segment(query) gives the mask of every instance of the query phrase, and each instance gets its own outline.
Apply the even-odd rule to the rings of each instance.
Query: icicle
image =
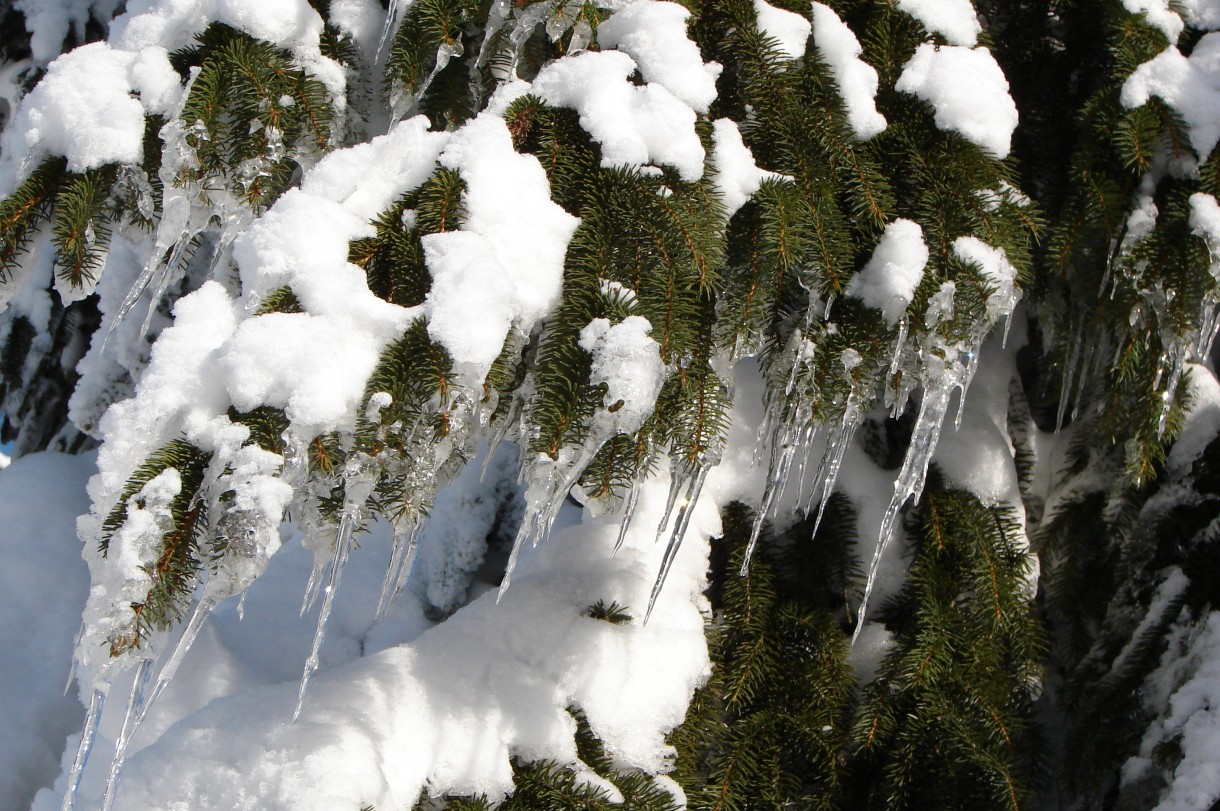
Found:
[[[1076,366],[1080,356],[1080,345],[1082,341],[1083,324],[1077,329],[1077,338],[1074,342],[1068,364],[1063,377],[1055,425],[1055,434],[1063,429],[1070,393],[1072,388]]]
[[[609,437],[590,436],[577,452],[567,448],[561,452],[559,460],[546,460],[538,464],[521,466],[521,476],[525,476],[528,470],[534,470],[528,476],[530,483],[526,496],[527,503],[524,519],[515,539],[498,592],[497,601],[501,600],[508,589],[520,552],[528,539],[535,548],[539,542],[547,540],[555,520],[571,488],[575,486],[584,470]]]
[[[135,674],[126,712],[121,730],[115,745],[115,750],[105,788],[102,811],[111,811],[116,798],[122,769],[125,762],[130,741],[144,714],[148,687],[152,672],[152,659],[146,658],[141,660]]]
[[[384,619],[390,608],[404,589],[409,584],[420,540],[425,524],[424,518],[420,516],[405,530],[396,528],[392,557],[382,587],[375,616],[378,621]]]
[[[196,604],[188,621],[169,655],[161,665],[151,691],[149,692],[138,720],[142,720],[144,716],[157,700],[171,681],[188,653],[206,621],[220,600],[205,594]]]
[[[631,486],[624,505],[618,536],[612,554],[616,555],[624,543],[635,513],[643,486],[641,482],[633,482]]]
[[[776,438],[778,447],[773,447],[771,464],[761,505],[755,517],[740,572],[742,577],[748,574],[749,566],[764,524],[767,518],[772,515],[786,482],[793,458],[797,449],[796,443],[792,442],[788,431],[783,431],[784,435]]]
[[[667,578],[688,526],[707,475],[714,463],[706,462],[700,466],[689,480],[686,495],[680,506],[673,531],[667,544],[660,569],[651,592],[644,620],[646,625]]]
[[[1169,376],[1164,390],[1161,395],[1162,401],[1162,407],[1158,422],[1157,434],[1158,440],[1163,437],[1172,408],[1183,371],[1186,359],[1187,350],[1186,346],[1179,342],[1173,342],[1168,352],[1169,370]]]
[[[310,678],[319,666],[319,654],[325,631],[338,589],[342,571],[348,552],[348,545],[354,530],[355,518],[350,514],[345,514],[341,520],[333,557],[330,564],[329,576],[323,594],[323,598],[309,656],[306,662],[300,682],[297,702],[291,719],[294,724],[299,718]]]
[[[357,462],[349,462],[344,478],[344,500],[327,582],[322,595],[322,602],[309,656],[304,667],[292,720],[294,724],[301,712],[309,681],[319,664],[319,654],[325,631],[339,588],[342,572],[347,560],[354,534],[362,522],[366,504],[376,483],[375,471],[366,459],[364,464]]]
[[[400,15],[401,9],[404,4],[403,0],[390,0],[386,13],[374,60],[374,63],[380,63],[383,50],[391,35],[397,26],[398,19]]]
[[[1071,412],[1071,420],[1076,421],[1079,415],[1080,405],[1083,401],[1085,388],[1091,376],[1091,372],[1095,357],[1099,355],[1094,344],[1090,343],[1076,376],[1075,386],[1076,390]]]
[[[104,707],[108,685],[102,684],[93,689],[80,741],[69,774],[65,796],[60,811],[73,811],[76,807],[76,801],[82,776],[95,742],[97,730]]]
[[[553,0],[547,0],[528,5],[517,19],[513,31],[508,35],[512,49],[511,67],[509,73],[510,78],[517,78],[517,67],[523,47],[532,34],[535,28],[548,17]]]
[[[413,108],[424,95],[440,72],[446,68],[453,57],[462,55],[463,47],[459,39],[451,43],[443,43],[437,48],[435,66],[413,94],[400,93],[393,103],[391,119],[391,127],[398,123],[406,112]]]
[[[949,370],[934,386],[925,386],[924,395],[903,466],[895,483],[895,491],[883,519],[876,546],[868,571],[864,593],[853,638],[854,643],[864,627],[867,605],[874,587],[881,558],[890,540],[895,522],[902,507],[913,498],[916,502],[921,497],[928,467],[936,448],[944,418],[952,398],[952,392],[960,386],[960,379]]]
[[[819,470],[818,481],[805,512],[809,512],[815,496],[820,501],[812,533],[816,537],[827,504],[834,491],[844,456],[863,417],[863,413],[855,391],[849,399],[841,420],[828,440],[826,450]]]
[[[677,471],[677,462],[670,464],[674,471],[671,475],[671,480],[666,502],[661,521],[657,529],[656,536],[657,542],[664,535],[670,523],[674,508],[677,504],[681,489],[688,484],[687,480],[681,477]]]

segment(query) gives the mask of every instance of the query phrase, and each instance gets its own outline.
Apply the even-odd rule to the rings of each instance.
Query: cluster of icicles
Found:
[[[314,551],[316,561],[303,597],[302,615],[320,601],[317,625],[301,678],[293,721],[300,715],[355,534],[372,516],[370,498],[381,475],[401,476],[417,502],[395,522],[393,548],[376,609],[379,621],[409,584],[426,519],[425,506],[458,470],[462,456],[476,448],[496,406],[482,402],[481,392],[453,398],[448,405],[452,439],[437,447],[425,422],[399,431],[397,439],[419,452],[393,458],[353,454],[341,471],[322,481],[310,481],[306,443],[287,430],[280,478],[297,493],[289,510],[303,531],[305,545]],[[770,448],[768,483],[755,521],[741,574],[745,574],[765,521],[774,517],[789,486],[799,487],[799,503],[807,517],[816,508],[815,534],[854,434],[870,408],[875,386],[859,384],[840,405],[837,419],[822,423],[798,391],[797,381],[809,365],[804,331],[797,331],[789,348],[793,365],[785,393],[769,402],[758,445]],[[900,415],[918,383],[923,393],[909,449],[884,518],[870,568],[855,631],[860,633],[880,561],[902,507],[919,495],[955,390],[960,391],[958,414],[978,362],[979,348],[999,315],[1010,316],[1019,293],[1012,292],[964,345],[946,345],[931,329],[922,342],[909,341],[906,319],[901,322],[887,379],[907,381],[897,388],[886,386],[886,406]],[[139,658],[105,787],[102,811],[113,809],[131,738],[176,673],[214,608],[227,598],[244,593],[266,566],[270,533],[277,533],[280,517],[225,510],[215,529],[228,539],[232,568],[208,577],[176,640],[158,657]],[[178,276],[190,243],[218,216],[224,225],[215,249],[213,269],[228,255],[233,239],[252,222],[253,213],[237,199],[202,204],[200,195],[175,185],[180,172],[195,160],[178,117],[161,133],[166,145],[161,177],[165,191],[163,211],[151,257],[109,327],[107,337],[151,289],[151,301],[142,332],[146,333],[157,303]],[[526,510],[499,589],[503,596],[522,548],[545,541],[567,496],[612,432],[594,431],[581,447],[564,449],[557,459],[528,459],[521,463],[520,478],[525,485]],[[656,539],[667,539],[644,619],[647,623],[682,543],[708,474],[720,460],[713,448],[692,468],[674,460],[668,497]],[[567,4],[533,3],[514,19],[508,45],[514,58],[539,23],[554,41],[574,28],[569,52],[581,51],[592,34]],[[76,809],[81,779],[94,742],[110,686],[109,671],[96,677],[80,742],[70,772],[62,811]],[[491,432],[485,459],[492,459],[499,444],[529,421],[520,396]],[[448,44],[437,52],[436,67],[413,96],[392,101],[395,120],[411,110],[434,76],[461,52]],[[644,481],[637,480],[623,497],[616,551],[622,546],[633,520]],[[506,27],[515,11],[507,0],[496,0],[491,7],[483,49]],[[345,495],[336,524],[321,517],[317,502],[338,483]],[[253,177],[283,158],[282,143],[271,137],[272,151],[242,170]],[[397,22],[403,3],[390,3],[378,58]],[[829,320],[830,302],[811,302],[805,327],[816,317]],[[848,349],[841,358],[848,375],[860,362],[860,356]],[[492,54],[480,52],[475,69],[487,63]],[[824,448],[815,465],[814,448]],[[1180,372],[1170,373],[1171,388]]]

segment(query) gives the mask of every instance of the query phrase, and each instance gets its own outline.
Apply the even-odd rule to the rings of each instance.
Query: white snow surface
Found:
[[[137,735],[116,809],[254,809],[303,811],[370,804],[387,808],[411,807],[425,785],[433,792],[486,792],[496,798],[511,790],[510,757],[551,758],[578,766],[569,707],[579,705],[619,766],[657,773],[669,768],[673,751],[663,742],[666,732],[681,721],[692,692],[707,677],[709,664],[703,630],[708,539],[720,531],[718,508],[736,498],[757,499],[760,476],[752,464],[761,377],[754,365],[745,365],[736,386],[748,407],[734,412],[722,464],[710,473],[688,534],[647,627],[639,623],[663,550],[655,542],[655,530],[669,490],[665,465],[644,486],[633,528],[617,557],[610,554],[618,535],[618,516],[596,517],[567,508],[552,541],[522,554],[512,586],[499,604],[489,590],[431,629],[419,618],[423,584],[414,585],[387,622],[373,627],[369,620],[388,549],[384,531],[377,530],[353,553],[344,594],[299,722],[288,724],[296,696],[296,668],[308,647],[308,622],[294,617],[309,560],[298,544],[286,544],[250,592],[246,623],[235,623],[229,603],[213,615],[175,682]],[[85,799],[99,794],[120,710],[108,714],[81,791]],[[597,598],[626,605],[637,620],[614,626],[583,615]],[[36,811],[58,808],[62,777],[54,790],[39,794]],[[120,678],[111,696],[124,695]]]
[[[83,486],[92,468],[92,458],[43,453],[20,458],[0,472],[0,549],[6,564],[0,568],[0,644],[6,653],[0,659],[0,691],[6,697],[0,706],[0,806],[7,809],[27,809],[38,789],[53,784],[67,736],[78,730],[84,713],[74,694],[63,694],[69,675],[72,642],[80,622],[80,613],[88,588],[88,573],[80,558],[81,546],[74,533],[74,515],[88,508]]]
[[[789,59],[795,60],[803,57],[812,28],[810,21],[797,13],[775,7],[764,0],[753,0],[759,30],[777,43],[780,53]]]
[[[919,46],[894,86],[896,90],[911,93],[929,103],[935,111],[935,123],[941,130],[954,130],[998,159],[1005,159],[1009,154],[1012,135],[1018,123],[1018,111],[1009,93],[1009,86],[1002,70],[988,49],[983,47],[939,46],[925,43]]]
[[[814,42],[831,69],[846,107],[849,124],[856,136],[866,141],[886,129],[886,118],[877,111],[875,101],[879,81],[877,71],[860,58],[863,50],[854,34],[832,9],[819,2],[812,2]]]
[[[975,237],[958,237],[951,246],[955,256],[962,261],[975,264],[992,291],[987,303],[988,316],[993,322],[999,318],[1010,314],[1016,303],[1014,293],[1017,271],[1008,259],[1004,249],[992,246]]]
[[[898,9],[915,18],[930,32],[942,35],[948,44],[956,46],[973,47],[982,29],[970,0],[896,0]]]
[[[619,10],[598,26],[597,41],[604,48],[615,48],[630,55],[635,61],[645,81],[658,83],[698,113],[705,114],[716,96],[716,80],[723,68],[717,62],[703,63],[697,45],[686,36],[686,24],[691,12],[677,3],[651,0],[639,0]]]
[[[13,125],[5,130],[4,149],[6,162],[14,166],[49,155],[61,155],[67,158],[69,171],[80,172],[110,163],[137,163],[142,159],[145,113],[168,113],[182,94],[178,76],[169,64],[167,49],[153,44],[137,52],[113,48],[99,41],[76,49],[52,61],[44,78],[19,105]]]
[[[1188,392],[1189,403],[1185,416],[1185,422],[1181,432],[1170,450],[1167,460],[1168,469],[1178,475],[1185,474],[1193,463],[1201,456],[1207,445],[1220,431],[1220,382],[1208,367],[1199,363],[1191,363],[1187,365],[1188,375]]]
[[[586,52],[550,63],[541,70],[528,90],[552,105],[572,108],[578,112],[580,124],[601,147],[603,167],[635,167],[656,163],[667,164],[677,169],[682,180],[693,182],[702,178],[705,152],[694,128],[696,112],[663,85],[655,82],[636,87],[628,79],[638,66],[626,52],[610,51]]]
[[[666,377],[666,370],[661,358],[659,345],[650,335],[652,326],[645,317],[629,316],[621,322],[613,325],[605,318],[594,319],[580,332],[579,345],[593,357],[589,381],[591,385],[607,385],[602,408],[594,417],[597,427],[607,436],[614,432],[630,434],[636,432],[651,414]]]
[[[717,190],[726,208],[727,216],[731,218],[760,188],[765,173],[755,164],[753,155],[745,144],[736,122],[726,118],[713,121],[713,162],[716,172],[715,182]]]
[[[1188,126],[1192,146],[1201,160],[1206,159],[1220,138],[1220,33],[1207,33],[1199,41],[1188,58],[1172,45],[1151,60],[1140,65],[1126,80],[1121,91],[1121,101],[1126,108],[1136,108],[1148,102],[1153,96],[1157,96],[1180,114]]]
[[[1188,24],[1197,29],[1208,31],[1215,30],[1220,27],[1220,4],[1213,0],[1178,0],[1177,5]]]
[[[1148,23],[1162,32],[1167,38],[1171,44],[1176,42],[1184,27],[1184,23],[1182,19],[1171,7],[1169,0],[1122,0],[1124,7],[1133,14],[1144,14]]]
[[[922,227],[910,220],[897,219],[886,227],[870,259],[863,269],[850,279],[844,294],[859,299],[865,306],[880,310],[890,327],[895,326],[910,303],[921,280],[929,257],[929,251],[923,239]]]
[[[15,0],[12,5],[15,10],[22,12],[25,18],[25,26],[30,35],[31,55],[36,62],[47,63],[59,55],[65,39],[71,31],[80,42],[85,39],[85,27],[91,15],[100,21],[109,20],[118,5],[118,0]]]

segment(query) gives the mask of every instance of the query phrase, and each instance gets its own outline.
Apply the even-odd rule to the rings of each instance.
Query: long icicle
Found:
[[[108,685],[98,685],[93,689],[80,741],[69,773],[68,784],[60,811],[75,811],[81,779],[96,739],[96,734],[104,707]]]
[[[937,385],[926,388],[903,467],[895,483],[895,491],[882,522],[873,556],[870,564],[852,643],[857,640],[864,626],[867,607],[874,586],[882,556],[890,541],[898,514],[904,505],[913,497],[918,500],[921,495],[929,464],[936,448],[943,422],[954,390],[959,388],[960,381],[951,373]]]
[[[689,478],[686,495],[681,503],[672,533],[667,544],[659,571],[651,592],[644,620],[646,625],[662,590],[685,534],[708,473],[713,465],[706,462],[698,468],[693,476]]]
[[[115,744],[115,750],[105,788],[102,811],[111,811],[116,799],[123,766],[132,737],[144,715],[149,683],[151,679],[153,659],[145,658],[140,661],[134,677],[122,728]]]
[[[298,690],[298,697],[292,718],[294,724],[299,718],[310,679],[319,666],[319,654],[326,628],[338,589],[351,538],[354,532],[354,525],[357,519],[350,511],[345,510],[337,535],[335,549],[330,565],[328,581],[323,590],[322,602],[309,656],[306,661]]]
[[[854,391],[849,398],[842,418],[833,435],[828,440],[826,452],[819,474],[819,481],[811,497],[810,508],[814,496],[820,500],[814,526],[811,535],[816,536],[825,512],[826,505],[833,494],[846,450],[850,445],[864,413]],[[806,514],[810,511],[807,507]]]

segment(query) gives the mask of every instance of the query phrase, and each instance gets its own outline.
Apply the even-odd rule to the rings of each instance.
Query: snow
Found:
[[[1183,427],[1168,455],[1167,464],[1170,471],[1179,474],[1185,474],[1191,465],[1201,456],[1207,445],[1220,431],[1220,383],[1213,372],[1202,364],[1186,364],[1189,371],[1188,404]]]
[[[875,69],[860,59],[863,50],[854,34],[832,9],[818,2],[813,2],[813,35],[816,46],[830,67],[846,107],[849,124],[858,138],[866,141],[886,129],[886,119],[876,110],[875,101],[878,85],[878,76]]]
[[[27,809],[36,791],[54,781],[66,737],[78,730],[84,713],[74,694],[64,695],[64,685],[68,679],[72,647],[89,583],[74,530],[75,514],[88,509],[83,487],[92,467],[92,458],[45,453],[22,457],[0,472],[0,549],[6,564],[0,568],[0,642],[6,654],[0,658],[0,690],[6,698],[0,705],[0,723],[6,732],[0,736],[0,808]]]
[[[731,218],[759,189],[763,180],[769,173],[756,166],[753,155],[745,144],[735,121],[725,118],[713,121],[713,163],[715,170],[715,187],[726,209],[727,217]]]
[[[605,411],[599,410],[595,418],[602,432],[631,434],[637,431],[651,414],[666,377],[666,371],[657,342],[650,337],[652,327],[648,320],[640,316],[630,316],[613,326],[606,318],[593,319],[580,333],[579,345],[592,356],[592,369],[589,379],[591,385],[607,385],[603,401]]]
[[[1136,108],[1148,102],[1153,96],[1157,96],[1181,115],[1188,127],[1191,144],[1200,159],[1206,159],[1220,139],[1220,33],[1207,33],[1199,41],[1188,58],[1172,45],[1149,61],[1139,65],[1123,84],[1120,101],[1126,108]]]
[[[631,57],[619,50],[583,53],[550,63],[541,70],[529,90],[551,105],[574,108],[578,113],[580,124],[601,147],[603,167],[632,167],[658,163],[674,166],[683,180],[693,182],[702,178],[705,153],[694,127],[696,118],[695,111],[658,82],[635,87],[628,79],[638,66]]]
[[[1194,28],[1206,31],[1215,30],[1220,27],[1220,6],[1212,0],[1178,0],[1176,5],[1188,24]]]
[[[992,290],[987,302],[988,316],[993,322],[999,318],[1010,314],[1020,294],[1015,292],[1016,268],[1010,263],[1004,250],[990,245],[975,237],[960,237],[953,242],[952,249],[955,257],[978,268],[984,280]]]
[[[213,22],[223,23],[257,38],[290,50],[302,67],[326,86],[337,102],[341,105],[345,82],[343,69],[334,61],[322,56],[319,42],[323,27],[322,19],[306,0],[131,0],[126,7],[126,13],[112,21],[109,40],[117,48],[135,52],[154,44],[172,51],[186,47]]]
[[[1209,194],[1200,192],[1190,195],[1189,204],[1191,209],[1188,222],[1191,227],[1192,232],[1204,240],[1207,245],[1213,260],[1211,271],[1214,277],[1220,270],[1216,266],[1216,259],[1220,257],[1220,206],[1214,197]]]
[[[181,92],[178,76],[170,66],[166,49],[153,45],[136,52],[115,49],[101,41],[75,49],[51,62],[46,75],[19,106],[15,122],[5,133],[6,161],[15,164],[46,155],[61,155],[67,158],[69,171],[80,172],[111,163],[137,163],[143,158],[144,113],[166,113],[175,105]]]
[[[424,240],[426,261],[435,283],[428,299],[430,336],[448,348],[458,363],[468,363],[475,369],[479,383],[501,350],[511,324],[527,334],[558,304],[562,290],[563,264],[569,242],[580,221],[551,200],[546,174],[535,157],[517,153],[503,118],[485,112],[453,134],[438,161],[443,165],[459,171],[468,188],[463,197],[465,215],[459,231],[428,235]]]
[[[898,9],[918,20],[929,32],[942,35],[948,44],[956,46],[973,47],[982,29],[970,0],[896,0]]]
[[[775,42],[780,53],[787,58],[794,60],[802,58],[805,54],[807,42],[811,33],[811,22],[797,13],[775,7],[764,0],[754,0],[754,6],[760,31]]]
[[[895,86],[896,90],[910,93],[929,103],[934,110],[936,125],[943,130],[954,130],[998,159],[1005,159],[1009,154],[1012,135],[1018,123],[1017,107],[1009,94],[1009,86],[1002,70],[987,48],[921,44],[905,66]]]
[[[1133,14],[1144,14],[1148,24],[1158,29],[1164,34],[1171,44],[1177,41],[1184,27],[1183,19],[1171,8],[1170,0],[1122,0],[1125,8]]]
[[[868,307],[880,310],[889,327],[895,326],[912,300],[916,289],[922,279],[929,255],[921,227],[911,220],[897,219],[886,227],[868,263],[848,283],[845,295],[856,298]]]
[[[84,31],[93,6],[106,5],[114,6],[114,2],[100,3],[95,0],[15,0],[11,6],[25,16],[25,28],[30,34],[31,55],[35,61],[45,63],[50,61],[60,54],[63,43],[71,30],[79,41],[85,38]]]
[[[678,3],[641,0],[617,11],[597,27],[597,39],[600,47],[617,49],[633,57],[646,82],[660,84],[699,114],[706,114],[716,95],[716,80],[723,68],[717,63],[703,63],[697,45],[686,37],[686,25],[691,13]]]

